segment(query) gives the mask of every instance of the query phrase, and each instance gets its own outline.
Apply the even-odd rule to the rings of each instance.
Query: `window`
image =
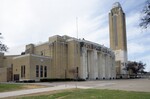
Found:
[[[43,51],[41,51],[41,56],[43,56]]]
[[[40,69],[40,77],[43,77],[43,66],[41,66]]]
[[[40,66],[36,65],[36,77],[39,77],[39,67]]]
[[[21,78],[23,78],[23,66],[21,66]]]
[[[117,28],[117,16],[115,14],[113,17],[113,27],[114,37],[114,41],[115,47],[118,46],[118,35],[117,31],[118,33]]]
[[[23,72],[25,78],[25,65],[22,67],[24,67],[24,71]]]
[[[76,49],[77,47],[76,51],[77,49],[77,55],[78,53],[78,44],[76,44]]]
[[[47,66],[45,66],[44,69],[44,77],[47,77]]]
[[[21,68],[21,78],[24,78],[25,76],[25,65],[22,65]]]

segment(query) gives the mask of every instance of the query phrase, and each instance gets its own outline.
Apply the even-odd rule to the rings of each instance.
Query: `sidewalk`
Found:
[[[66,85],[68,86],[64,85],[61,85],[57,86],[44,88],[30,89],[24,90],[14,91],[8,92],[4,92],[0,93],[0,98],[4,98],[9,97],[23,95],[30,94],[43,92],[50,91],[61,90],[65,89],[69,89],[76,88],[76,86],[74,86]],[[91,87],[77,86],[77,88],[86,89],[90,88]]]

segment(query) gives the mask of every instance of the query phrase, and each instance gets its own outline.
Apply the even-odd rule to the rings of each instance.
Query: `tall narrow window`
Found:
[[[43,66],[41,66],[40,69],[40,77],[43,77]]]
[[[76,44],[76,45],[77,55],[78,53],[78,44]]]
[[[24,70],[23,71],[24,78],[25,76],[25,64],[23,67]]]
[[[25,65],[22,65],[21,68],[21,78],[24,78],[25,76]]]
[[[44,77],[47,77],[47,66],[45,66],[44,69]]]
[[[39,67],[40,66],[36,65],[36,77],[39,77]]]
[[[117,15],[114,15],[113,18],[113,24],[114,36],[115,47],[119,46],[118,45],[118,35],[117,31],[118,33],[117,28]]]
[[[21,66],[21,78],[23,78],[23,66]]]

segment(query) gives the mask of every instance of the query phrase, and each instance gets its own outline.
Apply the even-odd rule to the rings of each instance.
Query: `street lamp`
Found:
[[[3,33],[0,33],[1,36],[2,34]],[[0,37],[0,39],[1,38],[3,37]]]

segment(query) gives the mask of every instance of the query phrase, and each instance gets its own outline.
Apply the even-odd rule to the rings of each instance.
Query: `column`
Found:
[[[101,58],[102,62],[102,78],[105,79],[106,79],[105,74],[105,59],[106,57],[102,51],[102,60]]]
[[[93,56],[94,54],[93,58],[94,56],[93,65],[93,76],[94,78],[92,79],[98,79],[98,57],[97,50],[93,50]]]
[[[86,79],[88,74],[87,67],[87,50],[84,46],[82,49],[81,55],[82,53],[81,58],[81,62],[80,60],[81,63],[80,76],[82,79]]]

